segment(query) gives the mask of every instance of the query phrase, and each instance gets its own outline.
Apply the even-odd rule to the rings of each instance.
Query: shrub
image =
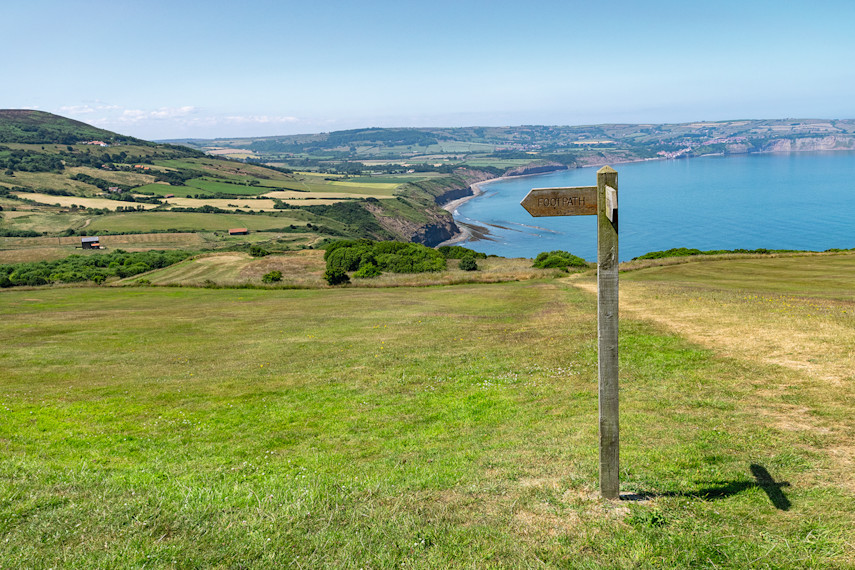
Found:
[[[326,254],[327,268],[332,269],[332,268],[339,269],[343,271],[356,271],[360,266],[364,257],[367,263],[373,261],[373,255],[369,246],[359,244],[347,247],[340,247],[328,254],[328,258]]]
[[[444,270],[446,266],[445,258],[437,251],[419,244],[399,242],[373,242],[369,240],[346,240],[333,243],[328,247],[325,255],[327,270],[356,271],[365,266],[375,266],[377,271],[387,271],[397,273],[413,273]],[[361,276],[373,272],[369,267]]]
[[[273,283],[278,282],[282,280],[282,275],[281,271],[275,270],[265,274],[262,278],[262,282],[267,283]]]
[[[473,271],[478,270],[478,266],[474,257],[467,256],[460,259],[459,264],[459,269],[466,271]]]
[[[586,268],[590,265],[585,260],[568,252],[560,250],[555,250],[548,252],[543,252],[539,253],[534,262],[532,267],[539,268],[554,268],[565,269],[569,267],[577,267]]]
[[[454,245],[452,246],[442,246],[436,249],[445,259],[462,259],[466,257],[471,257],[474,259],[486,259],[487,255],[483,253],[467,248],[460,246]]]
[[[350,279],[346,272],[340,269],[327,269],[324,274],[324,278],[329,285],[333,286],[345,284],[349,283]]]
[[[249,254],[254,257],[263,257],[271,254],[270,252],[262,247],[257,245],[252,245],[249,250]]]
[[[361,278],[371,278],[376,277],[382,274],[379,268],[375,264],[371,263],[366,263],[359,268],[354,275],[354,277]]]

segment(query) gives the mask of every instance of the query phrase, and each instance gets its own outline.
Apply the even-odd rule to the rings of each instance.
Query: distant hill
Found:
[[[112,144],[116,143],[135,144],[153,144],[136,138],[101,129],[85,123],[43,111],[31,110],[0,110],[0,143],[47,144],[72,144],[97,140]]]
[[[323,133],[272,137],[199,140],[183,139],[183,144],[214,154],[238,156],[245,160],[353,175],[382,175],[431,171],[447,172],[459,167],[494,168],[503,173],[522,167],[541,168],[555,163],[569,167],[593,166],[656,158],[685,158],[702,155],[831,150],[855,150],[855,121],[850,119],[772,119],[754,120],[705,121],[673,124],[612,124],[565,126],[528,125],[501,127],[428,128],[371,128]]]

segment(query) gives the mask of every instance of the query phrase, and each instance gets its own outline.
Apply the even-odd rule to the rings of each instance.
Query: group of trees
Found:
[[[325,277],[330,284],[338,284],[349,280],[345,279],[347,272],[355,272],[354,277],[367,278],[379,276],[382,272],[403,273],[415,273],[440,271],[446,268],[446,258],[438,251],[420,244],[391,241],[374,241],[366,239],[336,241],[328,246],[324,255],[326,270]]]
[[[58,155],[18,149],[10,149],[6,147],[0,147],[0,168],[8,175],[12,174],[16,171],[29,172],[60,172],[64,170],[64,163]]]
[[[74,255],[60,260],[0,265],[0,287],[7,287],[23,285],[35,286],[56,283],[70,283],[90,281],[100,284],[110,277],[124,278],[171,265],[187,258],[192,253],[178,250],[163,251],[129,252],[120,249],[106,254]]]

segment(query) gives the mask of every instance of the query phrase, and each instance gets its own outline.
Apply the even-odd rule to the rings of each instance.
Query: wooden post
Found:
[[[598,373],[599,395],[600,477],[600,489],[602,497],[608,499],[619,499],[619,491],[618,320],[618,195],[617,172],[609,166],[605,166],[597,172],[597,187],[544,188],[532,189],[520,203],[534,217],[553,216],[598,215]]]
[[[598,364],[599,399],[600,472],[600,489],[602,497],[608,499],[619,499],[619,423],[618,342],[618,253],[617,172],[607,165],[597,172],[598,206]]]

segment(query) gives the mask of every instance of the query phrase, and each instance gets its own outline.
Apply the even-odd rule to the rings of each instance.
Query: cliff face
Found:
[[[382,206],[370,203],[363,206],[374,215],[380,225],[403,241],[419,243],[432,247],[452,238],[461,231],[455,223],[451,214],[437,207],[423,212],[428,220],[421,222],[414,221],[398,216],[391,216],[384,212]]]
[[[460,182],[451,185],[440,194],[435,197],[436,204],[441,205],[462,198],[473,196],[474,192],[471,185],[494,178],[494,175],[483,171],[468,169],[461,169],[455,172],[460,178]]]
[[[762,147],[762,151],[767,152],[790,152],[813,151],[838,150],[851,150],[855,149],[855,140],[850,137],[845,137],[830,135],[828,136],[790,139],[786,138],[772,141]]]
[[[563,170],[567,170],[569,166],[555,162],[540,162],[514,168],[507,171],[504,176],[510,177],[545,173]]]
[[[364,207],[372,214],[380,225],[399,239],[423,244],[432,247],[453,238],[461,232],[450,213],[439,206],[454,200],[474,195],[471,185],[493,178],[493,174],[479,170],[462,168],[455,171],[452,176],[411,183],[402,189],[402,193],[398,200],[404,204],[404,211],[398,203],[396,208],[384,207],[382,201],[365,203]]]

